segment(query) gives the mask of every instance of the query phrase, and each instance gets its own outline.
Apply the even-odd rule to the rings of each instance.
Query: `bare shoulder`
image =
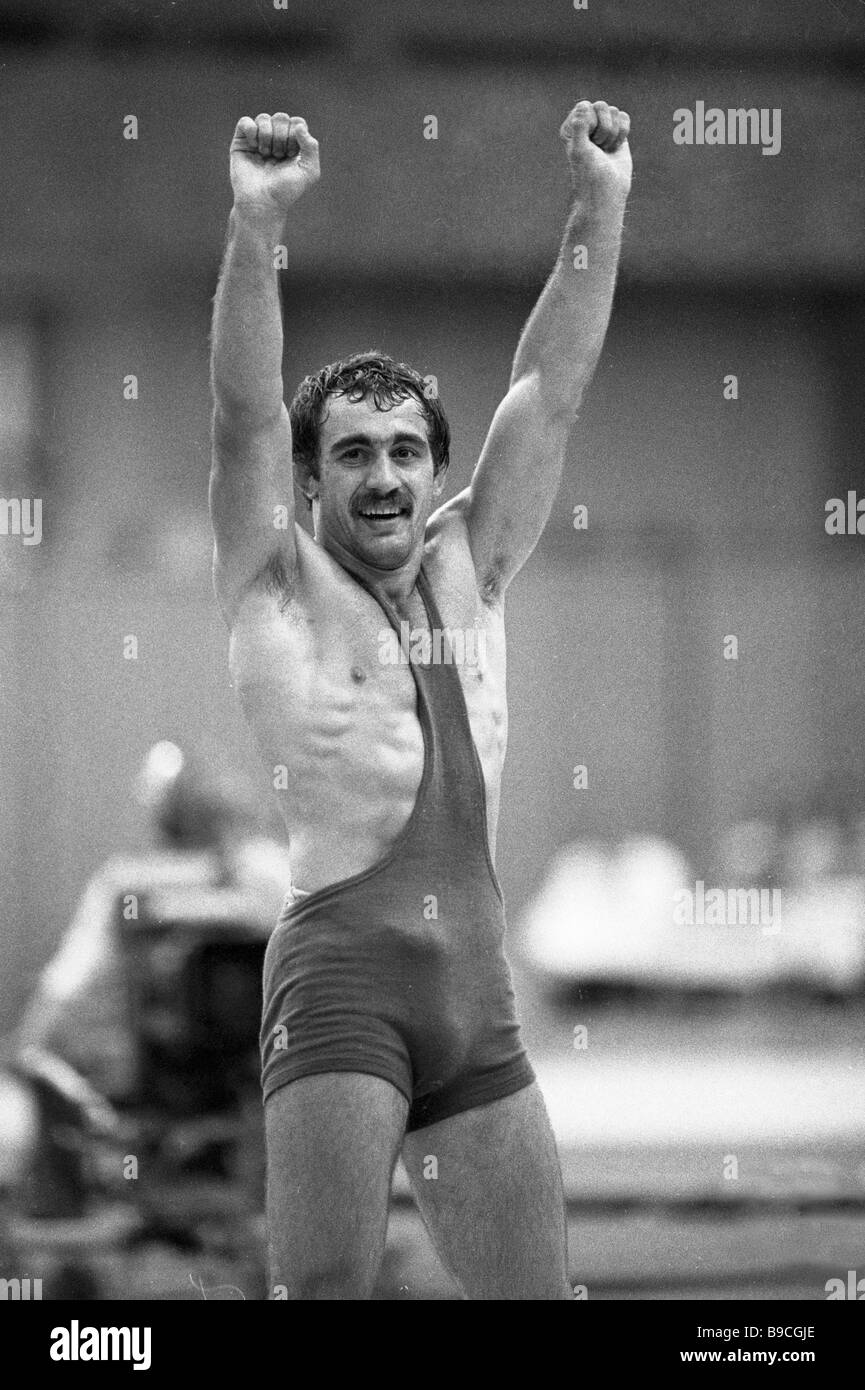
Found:
[[[468,489],[464,489],[434,511],[428,519],[426,531],[427,544],[436,541],[459,544],[462,540],[467,546],[468,538],[466,518],[468,499]]]
[[[262,576],[263,585],[277,600],[284,611],[303,610],[312,606],[317,609],[331,605],[339,590],[352,583],[351,579],[327,551],[303,528],[295,523],[296,568],[288,583],[282,571],[272,570]]]
[[[247,653],[257,644],[271,645],[275,643],[299,657],[309,646],[315,632],[320,636],[340,618],[352,596],[353,581],[314,539],[301,527],[295,524],[295,564],[290,572],[284,567],[278,554],[274,555],[249,586],[229,625],[234,657]]]
[[[485,588],[480,580],[472,551],[467,520],[469,492],[466,488],[440,507],[431,515],[427,524],[424,554],[424,564],[437,594],[452,595],[461,605],[481,606],[490,615],[500,615],[503,607],[503,594],[500,588],[490,585]]]
[[[483,605],[490,610],[501,611],[503,604],[503,591],[500,585],[482,581],[471,547],[468,523],[469,489],[465,488],[431,515],[427,524],[425,552],[425,563],[431,574],[437,572],[443,580],[450,573],[462,590],[471,585]]]

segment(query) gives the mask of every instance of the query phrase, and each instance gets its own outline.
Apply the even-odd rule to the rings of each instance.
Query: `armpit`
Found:
[[[270,557],[261,573],[260,580],[266,592],[276,598],[281,605],[288,602],[292,586],[293,574],[286,562],[286,557],[281,553],[277,552]]]
[[[503,577],[504,571],[504,564],[494,562],[485,568],[483,574],[478,576],[478,589],[482,600],[486,605],[491,606],[499,603],[503,596],[505,586]]]

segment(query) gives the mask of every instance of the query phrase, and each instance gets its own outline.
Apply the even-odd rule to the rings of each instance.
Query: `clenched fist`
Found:
[[[630,115],[603,101],[581,100],[571,111],[560,128],[560,136],[565,142],[575,190],[581,191],[587,184],[607,181],[627,194],[631,184],[632,163],[628,140],[630,128]]]
[[[235,206],[266,212],[285,212],[320,176],[318,142],[310,135],[304,118],[277,112],[271,116],[263,112],[254,119],[243,117],[238,121],[230,148],[230,170]]]

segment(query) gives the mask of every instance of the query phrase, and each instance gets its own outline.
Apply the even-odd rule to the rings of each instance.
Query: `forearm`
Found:
[[[211,349],[211,382],[215,408],[230,420],[241,420],[252,426],[275,419],[283,403],[282,361],[283,333],[275,250],[282,234],[283,218],[278,214],[262,215],[234,209],[230,215],[227,245],[214,303]]]
[[[617,187],[606,186],[574,198],[556,265],[523,331],[514,360],[511,384],[533,377],[551,411],[574,416],[597,363],[609,322],[620,251],[626,192]]]

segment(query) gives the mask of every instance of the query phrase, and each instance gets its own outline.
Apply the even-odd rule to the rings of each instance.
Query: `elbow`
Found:
[[[510,391],[517,403],[536,417],[554,424],[566,425],[572,423],[579,411],[587,381],[586,375],[579,372],[564,373],[558,368],[546,368],[539,365],[523,371],[512,381]]]
[[[214,387],[211,425],[212,437],[215,444],[229,446],[234,442],[273,431],[280,422],[284,406],[281,398],[275,402],[263,400],[257,401],[238,397],[229,392],[224,392]]]
[[[245,425],[259,421],[266,427],[278,419],[284,406],[282,376],[264,373],[250,380],[250,374],[237,368],[237,364],[215,359],[211,361],[210,384],[214,419],[229,425],[236,421]]]

